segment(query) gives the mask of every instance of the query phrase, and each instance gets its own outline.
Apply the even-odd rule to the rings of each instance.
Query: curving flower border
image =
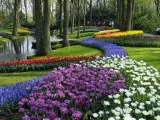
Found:
[[[123,57],[127,56],[127,54],[123,48],[121,48],[121,47],[109,42],[104,42],[98,41],[93,38],[89,38],[87,39],[86,39],[82,41],[81,42],[82,45],[87,45],[88,46],[95,47],[103,51],[103,56],[105,57],[109,57],[115,55],[119,55],[117,56]]]

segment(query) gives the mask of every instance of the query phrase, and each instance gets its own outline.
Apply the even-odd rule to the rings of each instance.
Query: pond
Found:
[[[23,39],[25,40],[21,40],[23,41],[16,43],[18,42],[14,42],[10,41],[4,44],[4,46],[1,50],[0,48],[0,62],[8,62],[18,60],[23,60],[27,59],[27,56],[30,56],[35,54],[36,52],[36,50],[34,49],[32,49],[32,42],[35,42],[35,37],[33,36],[28,36]],[[51,35],[51,40],[59,39],[54,35],[52,37]]]

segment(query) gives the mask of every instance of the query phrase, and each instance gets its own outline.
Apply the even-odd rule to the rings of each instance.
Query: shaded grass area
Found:
[[[100,50],[93,48],[86,47],[81,45],[74,45],[76,46],[72,46],[56,49],[57,50],[52,50],[52,52],[47,56],[44,57],[58,57],[56,56],[61,57],[76,56],[96,56],[94,55],[101,56],[102,54],[102,52]],[[42,58],[40,57],[32,56],[31,58]]]
[[[80,34],[80,38],[77,38],[77,31],[76,31],[72,33],[69,33],[69,39],[79,41],[81,41],[87,38],[90,38],[94,36],[95,35],[93,34],[97,32],[90,32],[91,31],[85,32],[81,32]]]
[[[6,86],[11,84],[15,84],[19,82],[24,82],[30,80],[34,78],[39,78],[41,76],[45,75],[52,70],[48,70],[46,71],[38,71],[24,72],[9,73],[0,73],[0,86]]]
[[[12,34],[12,29],[8,28],[0,28],[0,32],[10,34]]]
[[[128,55],[131,59],[139,60],[143,60],[143,61],[147,62],[147,65],[152,66],[153,66],[158,69],[160,70],[160,48],[148,48],[132,47],[123,47],[126,51]]]

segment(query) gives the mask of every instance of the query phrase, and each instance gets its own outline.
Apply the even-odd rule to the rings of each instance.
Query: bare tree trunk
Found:
[[[76,0],[78,1],[78,27],[77,34],[77,38],[80,38],[80,0]]]
[[[121,13],[122,17],[121,16],[122,20],[121,25],[122,23],[121,28],[122,26],[121,30],[124,31],[125,29],[126,16],[125,11],[126,13],[125,8],[125,0],[120,0],[122,1],[121,6],[122,4],[122,15]]]
[[[134,25],[133,23],[134,15],[135,4],[135,0],[133,0],[132,7],[133,5],[132,14],[132,18],[131,25],[131,29],[133,29]]]
[[[70,45],[68,39],[68,32],[69,18],[69,7],[68,3],[69,5],[69,0],[64,0],[64,20],[63,24],[64,22],[63,27],[63,35],[64,33],[63,38],[63,46],[65,47]]]
[[[115,0],[117,1],[117,12],[116,10],[117,14],[117,26],[116,24],[117,28],[121,29],[120,28],[120,16],[119,12],[120,8],[120,1],[119,0]]]
[[[12,35],[16,36],[18,33],[19,17],[19,13],[20,9],[21,0],[15,0],[14,7],[14,21],[13,28]]]
[[[93,23],[91,22],[93,22],[92,17],[92,0],[90,0],[90,25],[91,27]]]
[[[86,27],[85,29],[86,23],[86,0],[84,0],[84,7],[83,5],[84,9],[83,20],[83,31],[85,31]]]
[[[71,0],[70,9],[70,15],[71,19],[70,17],[71,24],[70,22],[71,26],[71,33],[73,33],[74,29],[73,31],[74,27],[73,29],[74,25],[74,19],[73,6],[73,0]]]
[[[24,4],[26,17],[26,22],[25,20],[26,24],[28,22],[28,18],[27,7],[27,0],[24,0]]]
[[[127,31],[132,29],[131,28],[132,15],[133,5],[132,7],[133,1],[134,0],[127,0],[127,13],[126,14],[127,18],[125,19],[127,19],[126,24],[126,29]]]
[[[32,7],[33,17],[33,23],[35,23],[35,0],[32,0],[33,8]]]
[[[34,4],[35,8],[35,18],[36,32],[36,50],[37,48],[36,54],[37,56],[41,56],[42,55],[41,51],[43,43],[42,38],[42,6],[41,8],[42,1],[40,0],[35,0],[35,6]]]
[[[159,17],[160,5],[160,0],[155,0],[156,10],[158,18]]]
[[[119,11],[119,27],[121,31],[123,30],[123,26],[122,17],[122,0],[120,0],[118,5]]]
[[[63,0],[60,0],[60,31],[59,35],[61,35],[63,32]],[[65,1],[66,0],[64,0],[64,1]]]
[[[44,0],[44,20],[43,25],[44,23],[43,37],[43,48],[42,52],[43,50],[43,55],[48,55],[49,54],[51,50],[50,35],[50,24],[51,10],[51,0]]]

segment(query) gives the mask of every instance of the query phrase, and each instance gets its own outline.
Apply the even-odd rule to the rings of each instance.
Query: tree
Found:
[[[14,19],[13,28],[12,35],[16,36],[18,33],[19,20],[19,16],[20,8],[21,0],[15,0],[14,7]]]
[[[25,21],[27,24],[28,20],[28,15],[27,4],[27,0],[24,0],[25,13],[26,17],[26,21]]]
[[[133,16],[132,13],[133,15],[132,9],[133,11],[133,4],[134,0],[127,0],[127,7],[126,20],[126,29],[124,30],[128,30],[126,31],[131,30],[132,24],[132,22],[131,24]]]
[[[65,47],[70,45],[68,39],[68,33],[69,19],[69,0],[64,0],[64,16],[63,29],[63,46]]]
[[[74,6],[74,0],[71,0],[70,7],[70,19],[71,23],[70,21],[71,27],[71,33],[73,33],[74,29],[74,9],[73,4]]]
[[[59,0],[60,8],[60,30],[59,34],[60,36],[63,32],[63,0]],[[64,0],[64,1],[65,1],[66,0]]]
[[[85,31],[86,21],[86,0],[83,0],[83,12],[84,10],[83,15],[83,31]]]
[[[90,0],[90,26],[92,26],[92,21],[93,23],[92,18],[92,0]]]
[[[155,0],[156,10],[158,18],[159,17],[160,7],[160,0]]]
[[[80,38],[80,0],[77,0],[78,4],[77,10],[78,12],[78,27],[77,34],[77,38]]]
[[[35,19],[36,33],[36,50],[37,48],[36,54],[37,56],[41,56],[43,54],[41,53],[43,41],[41,40],[43,40],[42,37],[42,9],[41,4],[42,6],[42,1],[40,0],[35,0],[35,6],[34,4],[35,8],[35,12],[34,10],[35,14]]]
[[[50,25],[51,11],[51,0],[44,0],[44,19],[43,17],[44,21],[43,23],[44,23],[43,38],[43,49],[42,54],[44,55],[48,55],[49,54],[51,50],[50,35]]]
[[[39,56],[44,56],[49,54],[51,50],[50,43],[50,21],[51,5],[51,0],[44,0],[43,12],[42,11],[42,0],[36,0],[35,3],[35,15],[36,31],[36,43],[37,51],[36,55]],[[44,12],[44,16],[42,16],[42,12],[43,14]],[[43,27],[42,25],[43,22]]]

